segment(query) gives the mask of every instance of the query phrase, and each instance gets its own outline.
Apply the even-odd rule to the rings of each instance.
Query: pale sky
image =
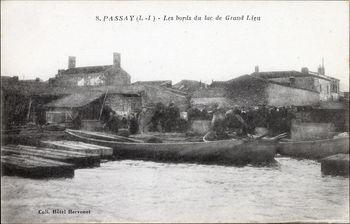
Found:
[[[200,80],[209,83],[213,80],[227,80],[241,75],[253,73],[255,65],[259,65],[261,71],[292,70],[300,71],[302,67],[307,67],[312,71],[316,71],[324,56],[326,74],[341,79],[341,90],[349,90],[349,31],[348,2],[313,2],[290,1],[282,2],[269,1],[265,2],[213,1],[184,2],[128,1],[117,2],[77,1],[65,1],[55,2],[37,1],[31,2],[19,1],[1,2],[1,75],[17,76],[27,79],[40,78],[45,80],[57,74],[57,70],[67,68],[68,56],[76,56],[77,66],[107,65],[112,63],[112,52],[121,52],[121,66],[132,76],[132,82],[140,80],[173,80],[174,84],[183,79]],[[130,15],[149,15],[161,18],[155,22],[148,21],[136,22],[125,21],[101,22],[96,21],[95,16],[127,16]],[[224,19],[220,21],[162,21],[164,15],[171,16],[202,16],[207,15],[215,17],[219,15]],[[259,16],[261,21],[225,21],[226,15],[236,16],[249,15]]]

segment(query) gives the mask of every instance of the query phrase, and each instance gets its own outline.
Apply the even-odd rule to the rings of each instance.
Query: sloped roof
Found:
[[[87,94],[77,93],[58,99],[51,102],[45,105],[45,107],[65,108],[75,108],[84,106],[96,100],[102,96],[103,94],[104,93],[96,92],[91,92]]]
[[[278,85],[284,86],[289,88],[300,89],[309,91],[313,92],[317,92],[316,90],[308,89],[295,86],[291,86],[288,84],[271,80],[270,79],[265,77],[273,77],[277,78],[279,74],[276,74],[272,75],[268,74],[265,76],[261,76],[257,74],[259,73],[253,73],[250,75],[243,75],[233,79],[226,81],[220,82],[220,85],[212,87],[213,88],[223,88],[229,90],[227,91],[233,90],[237,90],[242,88],[247,89],[252,89],[250,90],[254,91],[254,89],[262,87],[262,85],[260,84],[267,83],[272,83]],[[295,76],[291,75],[295,73],[286,73],[292,77],[297,77]],[[298,73],[303,74],[299,72],[298,72],[294,74]],[[266,72],[269,73],[271,72]]]
[[[144,85],[142,84],[151,85],[160,85],[158,86],[170,85],[168,84],[172,85],[172,81],[170,80],[156,80],[152,81],[137,81],[131,84],[140,85]]]
[[[79,67],[71,68],[64,70],[63,69],[63,73],[68,74],[87,73],[96,73],[101,72],[107,70],[107,69],[112,67],[112,65],[104,65],[102,66],[91,66]]]
[[[117,73],[121,75],[130,76],[123,68],[114,68],[113,65],[104,65],[100,66],[91,66],[79,67],[71,68],[64,70],[59,70],[60,75],[70,75],[89,74],[94,74],[104,72],[113,72]]]
[[[1,89],[4,93],[9,94],[17,94],[31,96],[61,96],[70,95],[76,93],[85,94],[91,92],[99,92],[104,95],[108,89],[108,94],[115,94],[132,95],[139,96],[144,89],[142,86],[135,86],[129,85],[117,86],[113,85],[109,86],[73,86],[75,87],[69,86],[57,86],[51,85],[46,82],[25,82],[22,80],[17,81],[13,81],[13,78],[6,78],[2,80],[1,85]]]
[[[314,74],[308,73],[304,73],[292,70],[293,71],[279,71],[261,72],[255,72],[251,74],[251,76],[259,78],[270,79],[275,78],[294,77],[313,77],[330,81],[330,79],[329,78]]]
[[[172,88],[187,92],[193,92],[202,88],[206,87],[206,85],[205,83],[194,80],[181,80],[181,81],[173,85]]]

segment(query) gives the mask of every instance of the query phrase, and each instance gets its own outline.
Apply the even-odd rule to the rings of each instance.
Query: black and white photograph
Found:
[[[349,223],[349,1],[64,1],[6,1],[1,1],[1,223],[296,223]]]

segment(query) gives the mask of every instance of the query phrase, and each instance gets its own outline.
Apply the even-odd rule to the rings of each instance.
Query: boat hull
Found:
[[[111,147],[113,148],[114,156],[118,159],[136,159],[157,161],[164,162],[189,162],[209,164],[232,165],[259,164],[263,164],[273,162],[277,149],[276,143],[262,140],[257,141],[227,140],[208,142],[196,142],[174,143],[137,143],[123,142],[107,141],[99,139],[89,138],[81,136],[76,133],[67,131],[81,141]]]
[[[288,156],[300,158],[313,159],[319,159],[333,155],[341,153],[349,153],[349,137],[340,137],[342,138],[308,141],[299,141],[279,142],[278,147],[278,153],[284,156]]]

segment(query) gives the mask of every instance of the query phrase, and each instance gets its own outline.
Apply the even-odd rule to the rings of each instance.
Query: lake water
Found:
[[[79,222],[220,222],[257,221],[336,220],[348,222],[349,218],[349,178],[342,177],[322,176],[319,162],[308,160],[298,160],[287,158],[277,158],[278,165],[267,167],[232,167],[209,165],[187,164],[173,164],[126,160],[122,161],[114,161],[103,163],[99,168],[75,170],[75,178],[69,179],[35,180],[16,177],[2,176],[2,222]],[[89,210],[91,214],[52,214],[52,209],[70,210]],[[40,210],[47,209],[51,214],[38,214]]]

